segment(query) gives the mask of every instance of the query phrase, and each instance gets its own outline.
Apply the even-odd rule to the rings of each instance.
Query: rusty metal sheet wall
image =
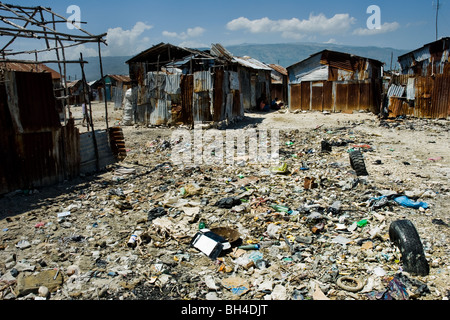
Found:
[[[433,118],[447,118],[450,114],[450,74],[440,74],[442,75],[437,75],[434,81],[432,100],[433,113],[432,114]]]
[[[311,110],[320,111],[324,110],[323,109],[323,85],[322,81],[317,83],[312,83],[311,92]]]
[[[182,105],[182,109],[180,119],[186,124],[193,124],[193,105],[194,83],[194,79],[193,75],[184,75],[181,79],[181,85]]]
[[[241,112],[241,105],[242,107],[241,100],[241,95],[240,91],[236,90],[233,91],[233,101],[232,118],[234,119],[242,115]]]
[[[80,135],[80,156],[81,160],[80,169],[82,173],[90,173],[96,171],[96,158],[95,149],[92,132],[88,132]],[[104,130],[96,130],[95,134],[99,159],[99,167],[100,169],[104,168],[108,165],[114,164],[116,160],[114,155],[113,155],[109,141],[109,133]]]
[[[199,93],[194,93],[193,106],[193,118],[194,122],[212,121],[212,116],[210,107],[211,105],[211,97],[210,92],[197,92]]]
[[[326,111],[334,111],[334,105],[333,86],[333,82],[329,81],[325,81],[327,82],[324,82],[323,93],[323,110]]]
[[[224,95],[224,89],[223,89],[225,81],[224,76],[225,78],[225,72],[222,70],[216,70],[214,76],[215,77],[214,82],[214,98],[213,107],[214,111],[213,116],[213,121],[222,121],[224,118],[225,112],[224,111],[226,101],[225,100],[226,95]]]
[[[356,110],[356,111],[360,109],[360,89],[361,83],[350,82],[349,84],[348,82],[348,92],[347,90],[348,97],[347,102],[347,106],[346,110],[349,112]]]
[[[213,84],[214,79],[212,75],[209,71],[200,71],[194,73],[194,92],[197,93],[211,91],[214,87],[214,82]]]
[[[46,186],[72,178],[79,173],[79,162],[76,156],[78,152],[78,129],[69,121],[66,127],[61,127],[53,93],[51,78],[49,74],[30,74],[18,72],[9,75],[14,84],[9,82],[8,86],[15,86],[14,96],[9,100],[15,104],[14,110],[15,115],[11,114],[8,104],[8,97],[6,85],[0,85],[0,147],[7,157],[1,157],[0,164],[0,193],[5,193],[24,188],[34,188]],[[13,116],[22,124],[23,132],[17,130],[13,123]]]
[[[0,137],[0,147],[2,151],[2,155],[0,158],[0,194],[6,193],[13,190],[21,184],[16,182],[19,180],[16,174],[20,169],[20,164],[17,159],[15,143],[16,134],[15,134],[8,106],[6,87],[0,84],[0,128],[1,132]]]
[[[335,111],[339,111],[343,112],[347,111],[348,107],[348,85],[346,84],[336,83],[336,100]]]
[[[290,106],[289,106],[291,110],[301,110],[301,84],[291,84],[290,87]]]
[[[17,93],[19,98],[20,114],[22,125],[26,131],[29,130],[33,131],[40,130],[44,130],[47,128],[61,128],[59,117],[56,111],[56,100],[54,96],[52,79],[50,73],[32,73],[16,72],[15,74]]]
[[[401,116],[413,116],[414,114],[414,108],[409,106],[409,105],[404,99],[396,97],[390,97],[389,100],[389,111],[388,116],[389,118],[393,118]]]
[[[433,79],[430,77],[416,77],[416,90],[415,111],[415,116],[421,118],[432,118],[431,99],[432,95],[433,83]]]
[[[311,92],[310,94],[311,87],[311,83],[309,82],[302,82],[301,85],[301,110],[310,110],[311,105],[310,104]]]

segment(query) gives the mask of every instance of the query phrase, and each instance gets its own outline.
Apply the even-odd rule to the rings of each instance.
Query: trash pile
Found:
[[[405,165],[398,162],[387,168],[389,150],[379,150],[378,138],[356,130],[357,124],[332,129],[322,128],[309,131],[294,130],[280,132],[280,165],[258,164],[254,165],[179,167],[169,160],[176,141],[171,139],[171,128],[166,132],[143,128],[132,128],[127,131],[128,159],[96,177],[87,177],[78,184],[67,185],[57,198],[43,201],[25,213],[0,219],[0,299],[71,299],[90,300],[105,299],[306,300],[371,300],[448,299],[450,292],[448,277],[450,265],[448,259],[448,213],[435,204],[448,198],[448,183],[429,183],[426,178],[409,181],[401,177]],[[40,194],[15,193],[2,198],[2,204],[25,201]],[[384,174],[388,169],[397,174]],[[154,131],[158,136],[148,137]]]

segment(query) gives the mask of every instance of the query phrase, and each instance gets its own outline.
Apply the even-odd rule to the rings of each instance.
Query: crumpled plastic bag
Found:
[[[427,203],[419,201],[417,202],[414,201],[405,196],[399,196],[401,197],[394,198],[394,201],[401,205],[405,207],[411,208],[418,209],[421,207],[424,209],[426,209],[429,207]]]

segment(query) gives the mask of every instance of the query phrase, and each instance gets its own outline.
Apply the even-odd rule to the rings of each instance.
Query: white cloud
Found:
[[[175,32],[164,31],[162,32],[163,36],[173,38],[177,38],[181,40],[185,40],[202,36],[206,30],[204,28],[200,27],[197,27],[193,28],[189,28],[184,32],[179,33]]]
[[[253,20],[243,17],[238,18],[229,22],[227,25],[227,29],[233,31],[246,30],[252,33],[261,33],[270,32],[281,33],[282,38],[299,39],[307,35],[318,34],[324,35],[339,34],[350,29],[351,25],[355,23],[356,19],[347,14],[337,14],[330,18],[328,18],[323,14],[315,15],[311,14],[308,19],[300,20],[296,18],[289,19],[272,20],[267,17],[259,19]]]
[[[339,43],[335,40],[337,39],[331,38],[327,41],[323,43],[328,44],[336,44]]]
[[[207,48],[210,46],[207,44],[203,43],[199,41],[191,40],[186,40],[188,41],[184,41],[178,44],[180,47],[191,48]]]
[[[401,26],[398,22],[394,22],[390,23],[386,22],[380,27],[382,28],[377,29],[359,28],[353,31],[354,36],[355,35],[364,36],[369,36],[374,35],[383,34],[395,31],[396,30]]]
[[[134,54],[142,51],[148,48],[150,39],[147,37],[141,38],[141,37],[145,31],[149,30],[153,27],[142,22],[137,22],[134,27],[130,30],[124,30],[120,27],[114,28],[110,28],[107,33],[106,39],[108,45],[104,51],[104,56],[126,56]]]

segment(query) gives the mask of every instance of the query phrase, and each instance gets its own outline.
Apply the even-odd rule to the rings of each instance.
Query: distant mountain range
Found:
[[[267,64],[276,64],[287,67],[305,59],[312,55],[325,49],[349,53],[360,56],[378,60],[385,63],[385,69],[390,70],[392,60],[392,69],[398,69],[397,57],[409,51],[391,48],[350,46],[333,44],[309,43],[287,43],[285,44],[246,44],[230,46],[226,47],[234,56],[249,56]],[[124,63],[132,57],[130,56],[102,57],[103,71],[104,74],[116,74],[125,75],[129,74],[128,64]],[[90,57],[84,59],[89,63],[85,65],[85,73],[88,82],[96,80],[100,78],[100,70],[98,57]],[[79,65],[67,65],[68,77],[72,80],[81,79],[81,69]]]

